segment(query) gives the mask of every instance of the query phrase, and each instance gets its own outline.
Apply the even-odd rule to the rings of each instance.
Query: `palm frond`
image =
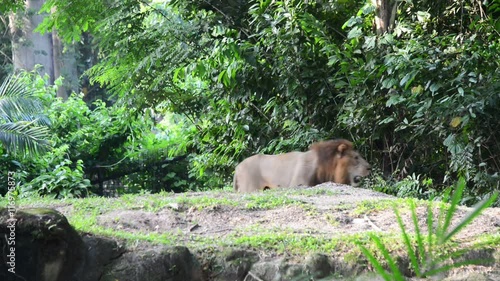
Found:
[[[50,146],[48,141],[49,133],[48,127],[44,126],[37,126],[34,121],[19,121],[4,124],[0,124],[0,141],[9,152],[27,152],[33,154],[37,154],[46,151]]]
[[[40,113],[42,110],[42,104],[38,99],[34,98],[32,93],[24,82],[17,76],[11,75],[6,78],[0,87],[0,116],[5,122],[26,121],[39,120],[36,122],[42,122],[39,124],[43,126],[43,122],[48,123],[47,118],[40,118]]]
[[[50,125],[50,121],[46,116],[42,114],[42,103],[33,94],[26,82],[22,80],[21,76],[9,75],[0,86],[0,141],[10,153],[20,153],[37,154],[46,151],[49,147],[49,130],[46,126]]]

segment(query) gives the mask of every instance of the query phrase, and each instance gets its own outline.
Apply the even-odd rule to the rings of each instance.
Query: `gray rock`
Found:
[[[329,257],[323,254],[322,254],[316,253],[318,254],[313,254],[306,257],[305,263],[311,275],[315,278],[323,278],[332,274],[333,272],[333,268],[332,263]]]
[[[113,281],[117,280],[136,281],[201,281],[205,279],[200,265],[196,259],[186,247],[180,247],[152,246],[151,248],[141,249],[136,249],[132,252],[126,252],[120,258],[115,260],[105,268],[105,272],[99,281]]]
[[[305,265],[294,263],[289,263],[284,259],[280,258],[274,260],[264,261],[255,263],[251,268],[248,273],[244,281],[291,281],[314,280]]]
[[[248,273],[248,275],[245,279],[245,281],[259,281],[263,280],[270,281],[283,281],[283,276],[280,271],[281,263],[282,265],[282,259],[272,261],[265,261],[256,263],[253,265]]]
[[[108,238],[95,236],[91,235],[84,235],[83,240],[86,250],[86,261],[83,272],[84,272],[79,279],[79,281],[94,281],[98,280],[103,275],[105,267],[113,261],[120,257],[125,251],[125,248],[120,245],[114,240]]]
[[[69,224],[66,218],[55,210],[42,208],[34,209],[16,210],[0,209],[0,236],[8,239],[0,239],[0,248],[7,252],[4,257],[8,258],[7,262],[0,263],[0,280],[25,280],[58,281],[78,280],[78,276],[81,276],[85,257],[85,250],[83,242],[80,236]]]
[[[308,271],[306,266],[298,264],[290,264],[285,266],[285,276],[287,280],[293,280],[297,281],[308,280],[313,280],[310,276],[309,271]]]
[[[493,281],[496,279],[492,279],[488,278],[486,274],[477,272],[467,272],[465,273],[461,273],[456,275],[448,276],[448,277],[441,280],[445,281]]]
[[[251,251],[231,249],[222,253],[222,260],[218,261],[214,272],[211,273],[213,280],[218,281],[243,281],[248,273],[253,263],[257,262],[259,259],[257,253]]]

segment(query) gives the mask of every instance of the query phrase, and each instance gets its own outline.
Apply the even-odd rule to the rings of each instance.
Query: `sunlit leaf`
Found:
[[[462,120],[461,117],[454,117],[450,122],[450,126],[454,128],[458,127],[460,124]]]
[[[347,38],[350,39],[356,38],[360,38],[362,35],[363,34],[362,31],[360,27],[356,26],[348,32]]]

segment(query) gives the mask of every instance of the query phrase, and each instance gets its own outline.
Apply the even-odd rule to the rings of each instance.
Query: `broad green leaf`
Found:
[[[359,38],[363,35],[362,31],[360,27],[356,26],[357,27],[352,28],[348,33],[347,37],[348,39]]]
[[[384,124],[390,123],[394,121],[395,119],[394,117],[390,116],[378,122],[377,124],[381,125]]]
[[[384,79],[382,82],[382,89],[389,89],[396,85],[397,85],[397,80],[394,78],[392,77],[391,77]]]
[[[400,82],[400,86],[404,86],[405,91],[413,81],[414,80],[417,73],[417,71],[413,71],[409,73],[408,73],[404,76]]]
[[[429,21],[430,17],[431,17],[430,13],[422,11],[417,11],[417,17],[418,21],[423,23],[424,22]]]
[[[363,48],[367,50],[371,50],[375,48],[377,40],[377,37],[375,36],[365,36],[365,41],[363,45]]]
[[[357,24],[361,23],[362,21],[362,19],[358,17],[351,17],[342,27],[342,29],[349,28],[355,26]]]
[[[401,103],[405,101],[406,99],[402,96],[396,94],[392,94],[394,95],[391,95],[389,99],[388,99],[386,103],[386,107],[391,107],[392,105],[396,105]]]
[[[442,85],[438,83],[434,83],[430,85],[430,88],[429,88],[432,93],[434,93],[442,87]]]

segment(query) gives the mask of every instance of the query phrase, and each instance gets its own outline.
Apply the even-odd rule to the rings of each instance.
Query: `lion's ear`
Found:
[[[334,140],[326,141],[321,142],[313,143],[310,149],[316,151],[321,158],[325,161],[329,161],[333,157],[337,155],[343,156],[348,150],[353,148],[352,143],[344,139],[338,139]]]
[[[336,149],[336,152],[342,157],[351,149],[353,149],[353,147],[352,143],[346,140],[342,139],[338,140],[339,143]]]
[[[342,155],[348,148],[348,146],[344,143],[340,144],[337,148],[338,152],[340,152]]]

